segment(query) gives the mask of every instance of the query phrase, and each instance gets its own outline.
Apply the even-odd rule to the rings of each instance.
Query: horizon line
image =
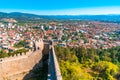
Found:
[[[38,15],[116,15],[120,14],[120,6],[112,6],[114,7],[110,6],[112,7],[102,7],[88,8],[78,8],[70,9],[56,10],[31,10],[17,9],[1,9],[0,12],[9,13],[15,12],[26,13]]]
[[[38,14],[26,12],[20,12],[14,11],[16,12],[12,11],[14,12],[6,12],[0,11],[2,13],[8,13],[6,14],[14,13],[18,13],[29,14],[41,16],[88,16],[101,15],[120,15],[120,13],[119,13],[113,14],[115,13],[107,14]]]

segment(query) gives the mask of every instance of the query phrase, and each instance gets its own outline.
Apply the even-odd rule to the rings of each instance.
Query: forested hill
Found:
[[[75,15],[77,16],[73,15],[38,15],[26,13],[15,12],[9,13],[0,12],[0,19],[5,18],[12,18],[18,21],[22,21],[27,20],[31,21],[38,20],[54,20],[52,19],[57,20],[55,19],[59,20],[57,19],[62,20],[93,20],[97,21],[95,20],[100,21],[111,22],[115,22],[120,23],[120,15]]]
[[[40,16],[38,15],[31,14],[25,13],[14,12],[10,13],[6,13],[0,12],[0,20],[4,18],[12,18],[20,22],[31,21],[37,21],[35,20],[39,21],[37,20],[42,20]]]
[[[23,18],[21,17],[26,18],[39,18],[41,16],[32,14],[24,13],[16,12],[8,13],[0,12],[0,18],[21,18],[19,17]]]
[[[57,56],[58,61],[60,66],[61,73],[63,78],[63,80],[120,80],[120,46],[111,48],[109,49],[102,49],[102,50],[91,48],[92,49],[87,49],[83,47],[77,47],[71,48],[67,47],[67,48],[56,46],[55,47],[55,52]]]

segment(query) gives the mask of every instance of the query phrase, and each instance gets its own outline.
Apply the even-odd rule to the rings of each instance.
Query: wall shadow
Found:
[[[49,52],[49,47],[48,46],[50,45],[45,45],[43,50],[42,53],[42,59],[38,62],[40,63],[38,63],[32,68],[33,69],[29,71],[29,73],[24,76],[23,80],[47,80],[48,68],[48,62],[49,54],[48,50]]]
[[[41,59],[43,60],[38,61],[40,62],[36,64],[32,69],[33,70],[30,70],[28,74],[24,76],[23,80],[47,80],[48,66],[48,55],[43,55],[45,56]],[[41,63],[42,63],[42,64],[41,65]]]

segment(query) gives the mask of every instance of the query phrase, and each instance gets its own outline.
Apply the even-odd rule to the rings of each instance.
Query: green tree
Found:
[[[97,63],[93,66],[93,70],[97,71],[98,72],[100,77],[104,79],[102,80],[114,80],[114,76],[118,73],[118,66],[110,62],[105,61],[101,61]]]
[[[4,58],[9,56],[8,53],[7,53],[3,50],[1,50],[0,53],[0,58]]]

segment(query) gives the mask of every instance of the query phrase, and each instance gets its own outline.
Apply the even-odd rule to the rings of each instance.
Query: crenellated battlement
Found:
[[[13,56],[2,58],[0,58],[0,63],[13,60],[22,58],[26,58],[30,55],[34,53],[33,51],[27,51],[29,52],[18,54]]]
[[[42,51],[43,47],[43,40],[41,39],[39,40],[34,41],[35,45],[34,47],[37,49],[33,50],[29,50],[29,51],[25,53],[17,54],[13,56],[2,58],[0,58],[0,63],[4,62],[18,59],[22,58],[26,58],[33,54],[34,54],[34,52],[41,48]]]
[[[41,61],[42,57],[42,51],[44,47],[44,44],[41,38],[40,40],[36,40],[34,41],[35,45],[35,48],[37,49],[33,50],[29,50],[28,52],[12,56],[5,58],[1,58],[0,61],[0,80],[9,80],[7,79],[12,80],[16,80],[16,79],[19,80],[23,80],[21,79],[15,78],[14,74],[15,75],[20,74],[20,73],[27,72],[31,70],[32,70],[32,69],[36,64],[40,64],[39,62]],[[14,77],[15,79],[13,79]]]

